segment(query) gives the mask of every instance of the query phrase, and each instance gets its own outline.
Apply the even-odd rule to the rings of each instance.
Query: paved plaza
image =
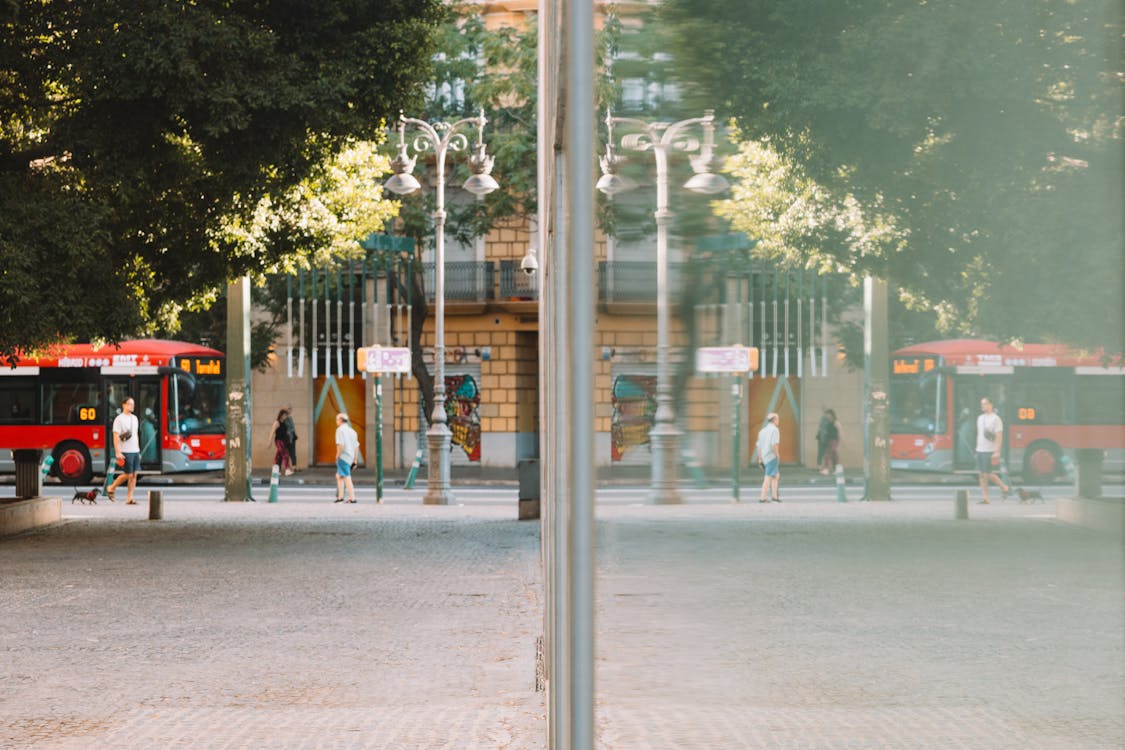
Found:
[[[536,690],[536,644],[543,618],[538,522],[517,522],[513,487],[479,489],[455,507],[422,507],[420,495],[393,494],[386,504],[335,505],[316,492],[271,503],[226,504],[205,496],[167,500],[162,521],[149,521],[144,507],[64,505],[63,524],[0,541],[0,748],[217,748],[545,749],[546,697]],[[838,503],[814,495],[778,504],[704,502],[672,507],[643,505],[644,491],[617,490],[598,512],[597,747],[603,750],[764,748],[1107,749],[1125,745],[1125,619],[1122,538],[1055,521],[1052,504],[972,506],[970,521],[955,521],[949,489],[887,503]]]

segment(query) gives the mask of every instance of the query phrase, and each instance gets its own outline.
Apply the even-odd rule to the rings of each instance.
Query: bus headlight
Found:
[[[192,450],[191,446],[186,443],[182,443],[180,446],[180,449],[186,456],[190,458],[192,454]]]
[[[923,447],[924,454],[929,455],[934,452],[934,446],[932,442],[926,442]]]

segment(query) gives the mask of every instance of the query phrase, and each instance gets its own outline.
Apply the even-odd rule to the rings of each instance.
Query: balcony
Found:
[[[491,262],[445,262],[445,286],[444,295],[447,303],[485,304],[495,299],[495,264]],[[422,266],[427,300],[432,303],[435,299],[435,276],[433,263],[424,263]]]
[[[503,301],[534,301],[538,299],[538,283],[539,273],[527,274],[521,270],[521,260],[500,260],[499,299]]]
[[[656,262],[632,261],[603,261],[598,264],[598,303],[609,305],[655,305],[657,298],[657,266]],[[676,299],[680,294],[683,282],[680,263],[670,264],[668,266],[668,291],[670,299]]]

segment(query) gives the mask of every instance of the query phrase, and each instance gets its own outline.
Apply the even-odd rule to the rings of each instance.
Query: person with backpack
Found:
[[[838,449],[840,434],[839,422],[833,409],[826,408],[820,420],[816,437],[818,448],[818,463],[820,467],[820,474],[829,475],[839,461],[838,454]]]

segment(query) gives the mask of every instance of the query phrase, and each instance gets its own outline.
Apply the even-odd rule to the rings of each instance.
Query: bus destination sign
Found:
[[[933,356],[901,356],[892,358],[892,374],[918,374],[928,372],[937,368],[940,364],[940,358]]]
[[[215,376],[224,376],[223,359],[218,357],[179,357],[179,367],[184,370],[194,375]]]

